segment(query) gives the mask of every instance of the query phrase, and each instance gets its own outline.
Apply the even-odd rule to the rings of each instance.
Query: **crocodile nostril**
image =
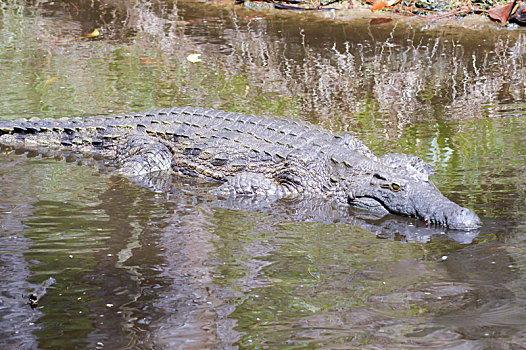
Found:
[[[460,208],[455,211],[449,216],[445,218],[446,226],[457,229],[474,229],[483,225],[479,217],[471,210],[467,208]]]
[[[377,173],[376,172],[373,176],[373,178],[386,181],[387,179],[381,175]]]

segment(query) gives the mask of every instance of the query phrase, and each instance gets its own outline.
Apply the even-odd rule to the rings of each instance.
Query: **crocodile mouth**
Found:
[[[481,227],[482,223],[479,217],[471,210],[460,206],[448,200],[444,203],[435,207],[432,213],[426,213],[430,208],[422,208],[422,211],[410,209],[406,212],[398,211],[394,211],[385,203],[380,199],[370,196],[358,196],[353,199],[349,200],[349,204],[356,207],[365,209],[376,213],[402,215],[409,217],[414,217],[422,220],[429,225],[439,225],[451,229],[467,231],[475,230]]]
[[[352,200],[349,201],[349,204],[355,207],[368,210],[374,212],[384,214],[388,214],[392,212],[387,208],[384,203],[375,198],[368,196],[359,196],[361,197],[356,197]]]

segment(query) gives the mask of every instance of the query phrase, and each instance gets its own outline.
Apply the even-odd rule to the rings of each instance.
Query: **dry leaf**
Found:
[[[158,63],[158,61],[156,61],[156,60],[145,57],[140,57],[140,61],[145,63],[154,64]]]
[[[387,2],[383,1],[378,1],[372,6],[371,11],[374,12],[375,12],[387,6],[388,5]]]
[[[500,21],[500,23],[506,23],[515,5],[516,1],[514,1],[502,6],[498,6],[491,8],[488,12],[488,16],[492,19],[498,21]]]
[[[392,6],[400,2],[402,0],[390,0],[386,2],[384,1],[379,1],[375,2],[371,9],[373,13],[387,6]]]
[[[86,34],[86,38],[91,38],[98,37],[100,34],[99,30],[97,28],[93,30],[93,32],[87,35]]]
[[[49,84],[55,82],[57,79],[57,77],[55,76],[51,78],[46,80],[44,84],[44,88],[45,87]]]
[[[98,29],[94,29],[93,32],[83,37],[80,37],[68,39],[64,39],[56,40],[57,43],[63,43],[75,41],[84,39],[85,38],[93,38],[97,37],[101,35],[100,31]]]

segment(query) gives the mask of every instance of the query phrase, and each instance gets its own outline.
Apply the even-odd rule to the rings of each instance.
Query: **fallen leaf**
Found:
[[[84,39],[85,38],[93,38],[97,37],[101,35],[100,31],[98,29],[94,29],[93,32],[83,37],[79,37],[67,39],[64,39],[56,40],[57,43],[63,43],[75,41]]]
[[[190,62],[195,63],[202,61],[201,60],[200,58],[201,54],[191,54],[187,56],[187,60]]]
[[[379,18],[375,18],[371,19],[370,24],[371,25],[377,25],[387,23],[393,20],[391,19],[393,18],[380,17]]]
[[[373,13],[387,6],[389,7],[394,5],[400,2],[402,0],[391,0],[387,1],[379,1],[375,2],[371,9]]]
[[[509,3],[502,6],[498,6],[491,8],[488,12],[488,16],[492,19],[496,21],[500,21],[502,24],[507,22],[512,11],[515,5],[516,1],[514,1]]]
[[[99,30],[97,28],[93,30],[93,32],[87,35],[86,34],[86,38],[91,38],[98,37],[100,34]]]
[[[140,61],[145,63],[154,64],[158,63],[158,61],[145,57],[140,57]]]
[[[387,6],[388,5],[387,2],[383,1],[378,1],[372,6],[371,11],[374,12],[375,12]]]
[[[44,86],[45,87],[49,84],[54,82],[58,79],[57,78],[55,75],[54,77],[50,78],[45,81]]]

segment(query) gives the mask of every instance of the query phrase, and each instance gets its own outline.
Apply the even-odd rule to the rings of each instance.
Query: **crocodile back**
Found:
[[[119,144],[119,140],[128,135],[148,135],[169,147],[182,158],[191,158],[197,156],[202,158],[213,157],[216,167],[222,162],[231,164],[242,161],[245,165],[249,159],[270,162],[278,162],[285,159],[293,152],[299,151],[312,157],[328,158],[337,163],[351,163],[349,158],[364,157],[375,159],[374,154],[359,140],[349,135],[332,134],[313,124],[299,120],[273,117],[263,117],[190,107],[176,107],[145,112],[81,118],[43,119],[21,119],[14,121],[0,121],[0,143],[16,146],[65,147],[81,152],[97,152],[107,156],[114,156]]]

